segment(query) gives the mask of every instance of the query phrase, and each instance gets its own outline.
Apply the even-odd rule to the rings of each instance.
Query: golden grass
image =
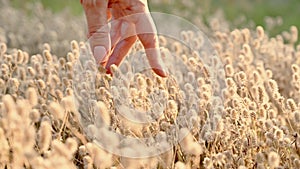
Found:
[[[220,58],[224,64],[226,86],[220,93],[224,108],[217,111],[218,115],[209,120],[213,85],[205,80],[205,75],[209,76],[204,64],[199,59],[198,53],[189,52],[179,43],[172,43],[164,37],[160,37],[161,45],[165,47],[172,46],[161,50],[163,57],[168,57],[168,52],[181,58],[184,64],[190,67],[191,72],[186,72],[187,82],[196,81],[199,89],[194,89],[193,84],[185,83],[180,90],[171,77],[163,79],[152,74],[145,74],[137,73],[130,75],[132,79],[120,81],[124,88],[119,89],[114,86],[113,78],[101,72],[97,72],[96,87],[96,105],[99,115],[107,125],[111,125],[118,133],[129,136],[138,137],[157,136],[163,144],[167,144],[168,130],[177,119],[180,113],[190,116],[188,124],[196,127],[179,143],[174,145],[174,148],[158,156],[144,159],[136,159],[117,156],[102,149],[92,141],[91,137],[101,138],[99,129],[94,125],[90,125],[87,132],[80,123],[85,116],[78,110],[73,98],[74,94],[73,87],[75,79],[72,73],[75,64],[84,43],[73,40],[68,41],[68,46],[62,46],[67,53],[55,56],[55,52],[62,53],[56,39],[45,44],[43,40],[37,41],[40,51],[36,54],[8,46],[7,37],[0,34],[0,60],[1,64],[0,83],[0,168],[114,168],[249,168],[300,168],[299,132],[300,122],[300,111],[299,107],[300,95],[300,46],[296,44],[299,30],[293,25],[290,30],[275,37],[269,37],[262,27],[258,26],[255,30],[245,28],[241,29],[227,30],[222,29],[222,24],[227,21],[211,18],[211,25],[204,30],[209,30],[208,35]],[[115,106],[117,101],[134,105],[138,109],[156,112],[163,112],[158,121],[146,126],[137,125],[119,115]],[[191,40],[195,46],[200,45],[201,39],[196,39],[188,32],[182,32],[182,36],[185,41]],[[151,102],[148,98],[151,94],[160,102],[166,103],[166,107]],[[31,50],[31,42],[24,41],[21,46],[29,44],[25,49]],[[131,52],[135,52],[141,48],[138,42]],[[133,66],[124,61],[124,67],[129,70]],[[21,37],[22,33],[14,32],[14,38]],[[113,72],[118,76],[118,68],[112,67]],[[82,83],[80,87],[87,89],[89,84]],[[80,90],[83,97],[88,90]],[[110,144],[118,144],[118,140],[113,140]],[[28,32],[34,34],[34,29]],[[179,133],[184,133],[184,127]],[[198,67],[204,68],[199,72]]]

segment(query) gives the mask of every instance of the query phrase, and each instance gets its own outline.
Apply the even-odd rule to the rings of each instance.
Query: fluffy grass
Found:
[[[202,62],[197,53],[187,50],[182,46],[165,37],[160,38],[164,60],[170,52],[182,60],[182,64],[190,69],[173,68],[182,74],[182,79],[175,81],[170,77],[163,79],[150,72],[129,74],[127,79],[115,80],[101,71],[97,73],[96,80],[95,106],[99,111],[92,112],[88,110],[79,112],[73,98],[76,93],[73,89],[76,76],[72,71],[79,56],[80,50],[84,50],[84,22],[82,17],[77,22],[67,13],[51,14],[39,6],[27,7],[38,14],[37,20],[27,18],[1,0],[0,12],[4,14],[9,10],[11,19],[1,18],[0,37],[0,60],[1,64],[0,83],[0,168],[149,168],[293,168],[300,168],[299,136],[300,114],[299,102],[300,98],[300,47],[297,43],[298,39],[298,29],[294,25],[281,34],[271,37],[268,31],[262,27],[235,29],[231,29],[228,22],[218,13],[208,18],[208,26],[198,20],[199,27],[206,32],[223,64],[225,75],[224,80],[225,84],[217,98],[212,99],[214,86],[209,81],[209,66]],[[100,139],[103,133],[94,125],[89,125],[87,132],[82,126],[82,121],[87,119],[96,112],[104,120],[98,125],[107,124],[118,133],[137,138],[149,137],[158,138],[165,144],[169,143],[167,138],[173,135],[167,131],[175,122],[188,119],[193,130],[179,143],[174,144],[172,149],[155,157],[143,159],[136,159],[117,156],[102,149],[93,142],[92,137]],[[137,125],[123,118],[115,106],[119,102],[132,105],[137,109],[159,111],[164,112],[156,121],[146,126]],[[131,70],[133,66],[125,59],[122,68],[111,67],[117,78],[119,71]],[[88,96],[89,84],[83,83],[78,85],[82,96]],[[192,41],[201,37],[191,36],[190,32],[182,32],[183,40]],[[222,100],[223,109],[215,109],[214,115],[210,114],[215,102]],[[140,51],[140,45],[137,41],[131,52]],[[151,102],[150,95],[159,103],[165,103],[165,107]],[[72,40],[75,31],[80,36],[78,40]],[[197,81],[197,89],[193,89],[192,81]],[[110,144],[119,144],[117,140],[110,140]],[[189,118],[182,119],[182,114]],[[179,133],[185,132],[185,127]]]

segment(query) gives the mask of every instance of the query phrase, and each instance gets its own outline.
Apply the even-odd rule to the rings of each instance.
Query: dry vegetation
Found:
[[[138,73],[127,75],[132,77],[118,83],[112,77],[101,72],[97,73],[95,95],[98,101],[94,103],[102,116],[102,122],[111,125],[117,133],[138,137],[167,137],[173,135],[167,131],[182,115],[189,119],[193,129],[179,144],[175,144],[174,148],[158,156],[145,159],[130,159],[111,154],[97,146],[91,138],[102,139],[97,132],[97,125],[89,124],[87,132],[82,126],[81,122],[87,123],[92,113],[82,108],[79,112],[73,96],[77,93],[72,86],[79,80],[74,79],[73,69],[81,51],[85,49],[85,43],[70,39],[73,31],[82,36],[85,31],[74,29],[70,20],[66,14],[56,15],[48,13],[44,14],[42,8],[38,13],[39,19],[27,20],[22,14],[3,3],[1,8],[0,51],[1,72],[0,77],[0,168],[111,168],[240,168],[300,168],[300,139],[299,135],[300,119],[299,103],[300,99],[300,47],[296,44],[299,30],[295,27],[275,37],[269,37],[262,27],[258,26],[256,30],[242,29],[228,30],[226,21],[220,17],[211,17],[209,27],[199,24],[207,33],[224,65],[226,86],[216,93],[221,93],[216,99],[212,85],[205,70],[207,65],[199,60],[198,54],[160,36],[161,45],[169,48],[163,48],[163,57],[170,53],[182,59],[183,64],[189,67],[188,72],[180,72],[188,78],[181,81],[180,90],[172,77],[162,79],[149,72],[144,74]],[[161,107],[152,103],[148,96],[152,93],[158,93],[154,101],[166,104],[162,114],[158,120],[146,126],[137,126],[126,121],[118,114],[117,103],[132,104],[137,109],[160,111]],[[194,41],[196,37],[187,32],[182,32],[183,40],[189,42]],[[213,109],[215,101],[222,100],[223,108]],[[79,85],[82,97],[87,91],[86,84]],[[123,64],[126,70],[130,70],[132,65],[127,60]],[[141,46],[137,43],[131,52],[139,50]],[[199,89],[194,89],[191,81],[195,81]],[[11,19],[7,20],[4,10],[9,13]],[[120,70],[114,67],[113,69],[117,77]],[[117,89],[116,84],[123,84],[124,88]],[[118,140],[110,140],[112,144],[118,144]],[[39,25],[36,31],[32,25]],[[58,19],[54,24],[53,17]],[[11,46],[19,46],[17,50]],[[161,142],[169,140],[162,138]],[[22,17],[26,19],[14,20]],[[34,54],[38,48],[40,52]],[[53,28],[46,29],[47,25]],[[60,53],[67,50],[65,54]],[[77,23],[84,23],[82,20]]]

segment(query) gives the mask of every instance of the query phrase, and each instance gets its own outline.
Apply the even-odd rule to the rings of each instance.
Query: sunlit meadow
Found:
[[[151,73],[136,73],[131,75],[131,79],[121,82],[126,87],[118,89],[113,86],[113,77],[100,71],[97,73],[96,98],[95,106],[103,122],[111,126],[117,133],[137,138],[153,136],[162,140],[170,136],[166,131],[178,120],[180,112],[190,117],[189,124],[194,126],[195,130],[190,130],[188,135],[169,150],[159,155],[147,158],[139,159],[124,157],[113,154],[98,146],[90,137],[97,136],[97,127],[90,125],[87,131],[82,127],[83,113],[89,114],[88,109],[86,112],[78,111],[78,106],[74,99],[74,80],[73,68],[85,46],[86,30],[84,16],[74,16],[68,10],[54,13],[44,7],[39,3],[29,3],[24,6],[25,10],[17,10],[11,6],[10,1],[0,0],[0,60],[1,64],[0,79],[0,169],[21,168],[29,169],[76,168],[92,169],[97,168],[143,168],[147,169],[166,168],[186,169],[193,168],[236,168],[240,169],[249,168],[269,169],[282,168],[300,168],[300,139],[299,135],[300,129],[300,45],[298,45],[298,27],[292,26],[272,37],[268,33],[277,25],[283,24],[279,17],[268,17],[265,27],[246,22],[243,28],[232,28],[233,23],[227,21],[221,11],[210,14],[205,20],[195,15],[193,21],[209,38],[223,65],[224,75],[224,88],[220,88],[220,96],[215,100],[222,100],[222,105],[215,116],[208,115],[213,106],[211,99],[214,87],[210,81],[205,65],[199,58],[199,53],[189,51],[183,46],[163,36],[159,37],[163,58],[170,53],[182,59],[182,64],[190,67],[189,72],[179,72],[186,77],[182,92],[171,77],[161,78]],[[120,95],[138,109],[159,111],[159,105],[150,107],[148,96],[155,91],[159,91],[155,99],[165,103],[162,115],[150,125],[142,126],[131,123],[118,114],[113,96]],[[182,40],[192,42],[196,46],[201,44],[201,38],[187,31],[181,33]],[[142,47],[137,41],[131,52],[138,51]],[[123,66],[129,70],[133,67],[125,60]],[[116,67],[111,67],[116,74],[120,70]],[[196,81],[196,90],[189,82]],[[188,15],[178,9],[177,14]],[[187,5],[193,4],[189,1],[185,1]],[[199,7],[199,16],[203,14]],[[168,0],[161,3],[170,3]],[[115,144],[114,139],[110,143]],[[179,133],[186,131],[182,129]]]

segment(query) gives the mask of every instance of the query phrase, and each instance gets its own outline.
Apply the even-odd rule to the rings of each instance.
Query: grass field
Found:
[[[299,2],[295,0],[240,1],[236,0],[227,1],[207,0],[202,1],[152,0],[150,6],[151,10],[175,14],[196,23],[206,36],[188,29],[177,31],[178,39],[174,39],[168,34],[159,34],[159,42],[161,57],[170,73],[166,78],[159,77],[150,69],[143,68],[143,63],[147,63],[147,58],[141,43],[137,41],[119,67],[112,65],[113,77],[95,63],[86,42],[86,22],[78,0],[59,1],[55,0],[32,4],[33,1],[0,0],[0,169],[22,168],[31,169],[67,168],[104,169],[108,168],[121,169],[195,169],[200,168],[211,169],[246,168],[271,169],[300,168],[300,66],[299,23],[296,18],[299,14]],[[164,19],[168,32],[184,24],[170,25],[175,19]],[[61,12],[66,6],[70,7],[68,11]],[[102,143],[109,147],[98,146]],[[218,9],[222,10],[225,14],[219,13]],[[142,113],[137,114],[132,109]]]

